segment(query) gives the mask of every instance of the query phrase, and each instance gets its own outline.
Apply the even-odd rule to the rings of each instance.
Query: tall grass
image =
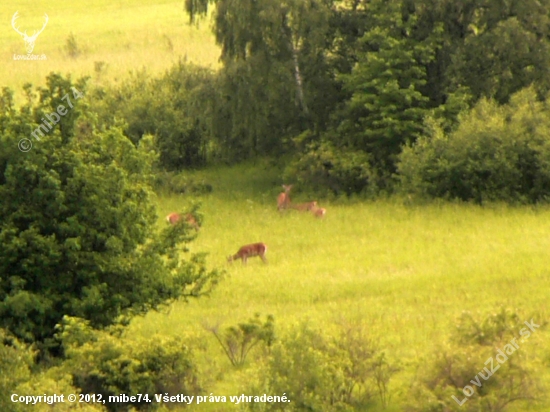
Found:
[[[548,319],[547,295],[549,288],[550,210],[545,207],[535,208],[498,205],[483,207],[465,204],[431,204],[419,206],[405,206],[397,200],[383,200],[371,202],[320,202],[328,211],[325,220],[316,219],[310,214],[291,211],[280,215],[276,208],[276,194],[281,191],[277,171],[261,164],[199,172],[194,175],[207,180],[214,186],[214,192],[202,198],[205,223],[192,250],[208,252],[210,265],[227,269],[228,276],[209,298],[174,305],[168,314],[153,313],[133,324],[133,333],[193,334],[209,347],[208,352],[221,374],[206,390],[222,395],[242,393],[245,382],[241,371],[233,371],[204,326],[217,324],[228,326],[246,320],[257,312],[274,315],[278,327],[283,329],[304,320],[328,329],[341,322],[359,322],[365,325],[391,358],[403,361],[406,366],[393,385],[404,393],[414,374],[414,364],[424,357],[429,357],[450,333],[454,320],[465,310],[485,315],[503,306],[516,309],[525,316]],[[267,243],[269,264],[265,265],[258,259],[249,259],[248,266],[226,264],[225,257],[236,252],[241,245],[260,241]],[[178,196],[159,198],[160,215],[183,209],[192,199]],[[205,406],[196,410],[215,410]],[[536,346],[524,350],[538,350]]]
[[[0,33],[0,48],[3,52],[0,68],[1,87],[8,86],[19,92],[24,83],[29,82],[35,85],[42,85],[48,73],[58,71],[76,76],[89,75],[97,81],[116,81],[125,77],[130,70],[146,69],[152,74],[164,71],[181,59],[205,66],[217,67],[219,52],[207,21],[202,22],[199,27],[188,24],[188,18],[183,9],[183,1],[162,0],[151,3],[141,0],[78,2],[48,1],[42,0],[32,1],[2,2],[0,8],[3,24]],[[45,12],[49,17],[49,23],[37,39],[33,54],[46,54],[47,60],[40,61],[13,60],[13,54],[26,54],[23,40],[11,27],[11,18],[16,11],[20,12],[17,24],[21,31],[26,31],[29,35],[42,26]],[[67,48],[69,42],[78,48],[79,53],[71,53]],[[96,69],[100,61],[104,63],[101,71]]]

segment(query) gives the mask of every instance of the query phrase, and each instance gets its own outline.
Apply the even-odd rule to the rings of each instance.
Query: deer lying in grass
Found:
[[[290,207],[291,208],[296,210],[305,212],[306,211],[312,211],[317,209],[317,201],[313,201],[311,202],[296,204],[291,204]]]
[[[322,217],[326,214],[326,209],[317,207],[317,201],[305,202],[307,203],[292,204],[290,198],[289,193],[293,185],[282,185],[285,191],[279,194],[277,200],[277,204],[279,212],[286,209],[293,209],[304,212],[310,211],[317,217]]]
[[[265,255],[267,251],[267,246],[263,243],[255,243],[253,244],[245,245],[240,248],[237,253],[228,257],[228,262],[231,262],[237,259],[241,259],[244,265],[249,257],[259,256],[265,264],[267,261]]]
[[[195,217],[190,213],[184,214],[183,215],[178,213],[170,213],[166,218],[167,222],[168,222],[173,225],[177,224],[182,218],[191,226],[197,231],[201,230],[200,229],[200,226],[197,221]]]
[[[326,213],[326,209],[324,208],[317,208],[313,210],[312,209],[312,214],[313,213],[315,217],[319,218],[323,218],[324,217]]]

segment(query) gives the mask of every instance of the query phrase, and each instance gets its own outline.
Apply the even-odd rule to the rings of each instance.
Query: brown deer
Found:
[[[291,203],[289,193],[293,185],[282,185],[285,191],[279,194],[277,198],[277,206],[279,211],[289,208]]]
[[[265,256],[267,250],[267,246],[263,243],[256,243],[247,245],[241,247],[235,255],[231,255],[227,258],[230,263],[237,259],[241,259],[244,265],[247,263],[247,258],[252,257],[259,256],[263,262],[267,264],[267,260]]]
[[[191,226],[197,231],[201,230],[200,229],[200,226],[194,216],[190,213],[188,213],[184,215],[177,213],[170,213],[166,218],[167,222],[173,225],[177,224],[182,218]]]
[[[305,212],[306,211],[312,211],[317,209],[317,201],[313,201],[311,202],[304,203],[298,204],[291,204],[290,207],[296,210]]]
[[[324,217],[326,213],[326,209],[324,208],[317,208],[313,210],[312,209],[312,214],[313,213],[315,217],[319,218],[323,218]]]

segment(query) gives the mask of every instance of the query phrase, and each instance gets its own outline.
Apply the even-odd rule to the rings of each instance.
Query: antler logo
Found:
[[[22,33],[16,26],[16,21],[18,17],[18,11],[16,11],[12,18],[12,21],[11,21],[13,29],[20,35],[23,37],[28,55],[32,53],[35,46],[36,39],[42,31],[43,31],[47,24],[49,19],[47,14],[45,14],[45,19],[44,23],[42,27],[39,31],[35,31],[31,36],[28,36],[26,31]]]

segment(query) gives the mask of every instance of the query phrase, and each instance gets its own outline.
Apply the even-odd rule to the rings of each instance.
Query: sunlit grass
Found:
[[[142,0],[83,2],[40,1],[9,1],[0,3],[0,14],[4,23],[0,32],[0,48],[2,52],[0,70],[1,87],[8,86],[19,93],[23,84],[29,82],[35,85],[43,85],[46,76],[52,71],[58,71],[64,74],[70,73],[75,77],[89,75],[100,81],[116,81],[124,78],[130,70],[139,70],[146,68],[149,73],[161,73],[181,59],[201,65],[216,68],[218,64],[219,50],[215,44],[208,21],[203,21],[199,27],[189,24],[189,20],[183,9],[183,1],[157,1],[153,4]],[[15,11],[19,11],[18,27],[29,34],[42,27],[44,13],[48,14],[49,22],[37,39],[33,54],[46,55],[47,61],[25,61],[12,59],[14,54],[26,54],[23,39],[11,28],[11,20]],[[69,56],[66,49],[67,39],[72,34],[81,53],[75,58]],[[101,72],[96,72],[96,61],[106,64]]]
[[[276,209],[276,195],[281,190],[276,171],[260,166],[241,166],[197,173],[215,186],[213,193],[202,198],[205,223],[192,250],[209,252],[209,265],[226,269],[228,275],[210,297],[173,305],[169,314],[151,314],[133,324],[133,333],[194,334],[209,346],[208,356],[223,372],[220,380],[205,390],[219,394],[241,394],[247,383],[242,372],[233,371],[204,325],[232,325],[246,320],[255,313],[274,314],[279,330],[307,319],[316,326],[329,329],[341,322],[361,322],[392,358],[406,365],[393,385],[405,392],[414,373],[414,363],[423,357],[430,357],[437,346],[446,340],[457,317],[465,310],[485,315],[502,307],[514,308],[522,315],[548,319],[547,295],[549,286],[550,210],[542,208],[496,206],[484,207],[460,204],[405,206],[398,200],[383,200],[372,202],[320,202],[328,211],[325,220],[315,219],[312,215],[293,211],[280,215]],[[250,259],[246,267],[237,262],[229,266],[224,259],[244,244],[260,241],[267,243],[269,264],[265,266],[259,258]],[[162,215],[185,208],[192,200],[182,196],[161,198],[159,204]],[[216,410],[213,404],[196,410]]]

